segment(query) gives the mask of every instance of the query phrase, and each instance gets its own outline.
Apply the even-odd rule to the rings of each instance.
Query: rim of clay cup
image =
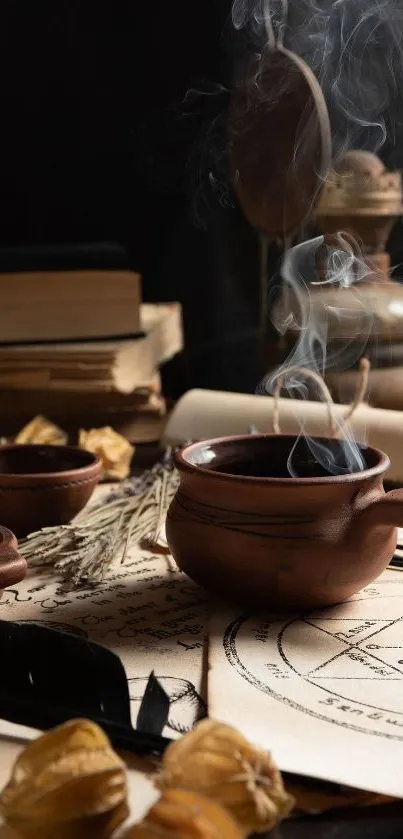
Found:
[[[270,484],[282,486],[292,484],[310,485],[352,483],[370,479],[386,472],[390,464],[390,459],[384,452],[376,448],[368,446],[362,447],[368,452],[376,456],[378,462],[373,466],[359,472],[330,476],[306,477],[271,477],[253,476],[232,474],[190,463],[186,458],[191,452],[203,447],[214,446],[229,442],[243,442],[256,440],[280,438],[296,441],[299,435],[267,433],[269,434],[256,434],[232,435],[208,439],[190,444],[175,453],[175,463],[179,471],[219,478],[232,483],[245,483],[266,485]],[[319,440],[330,440],[331,438],[321,435],[312,435],[312,439]]]

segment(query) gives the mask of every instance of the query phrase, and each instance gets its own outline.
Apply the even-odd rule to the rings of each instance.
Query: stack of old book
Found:
[[[110,425],[134,442],[158,440],[163,427],[166,408],[161,391],[160,367],[182,349],[181,309],[178,303],[141,304],[141,278],[131,270],[33,271],[22,273],[0,273],[0,435],[12,435],[35,415],[43,414],[67,430]]]

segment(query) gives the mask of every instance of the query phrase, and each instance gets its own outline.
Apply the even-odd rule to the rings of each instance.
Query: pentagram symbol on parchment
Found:
[[[224,637],[224,648],[228,660],[241,676],[256,688],[292,708],[319,719],[369,734],[403,741],[403,575],[395,574],[390,577],[386,576],[348,602],[337,607],[290,619],[243,615],[228,627]]]

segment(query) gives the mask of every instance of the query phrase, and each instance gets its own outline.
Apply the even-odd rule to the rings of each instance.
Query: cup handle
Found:
[[[18,553],[18,543],[14,534],[6,528],[0,526],[0,590],[12,585],[19,583],[25,576],[27,571],[27,564],[25,559]]]
[[[359,513],[358,519],[367,518],[372,524],[396,527],[403,527],[403,488],[392,490],[379,497],[379,496],[370,501]]]

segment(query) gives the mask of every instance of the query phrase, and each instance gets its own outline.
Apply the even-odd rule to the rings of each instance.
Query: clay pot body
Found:
[[[366,468],[360,472],[331,476],[311,459],[303,463],[304,454],[301,448],[302,477],[288,477],[287,460],[297,440],[286,435],[250,435],[201,442],[187,447],[175,456],[180,476],[180,486],[168,512],[167,525],[168,543],[178,566],[194,580],[216,594],[253,608],[290,610],[320,608],[344,601],[376,578],[388,564],[396,547],[396,525],[403,525],[403,489],[384,494],[382,478],[389,465],[388,457],[376,449],[362,448]],[[318,440],[325,445],[343,445],[337,441]]]
[[[9,586],[18,584],[26,576],[27,566],[26,560],[18,553],[18,544],[15,535],[8,529],[0,526],[0,596],[3,589]]]
[[[5,445],[0,448],[0,520],[20,538],[45,526],[66,524],[81,511],[91,496],[102,475],[102,464],[97,456],[89,452],[69,446],[35,445]]]

